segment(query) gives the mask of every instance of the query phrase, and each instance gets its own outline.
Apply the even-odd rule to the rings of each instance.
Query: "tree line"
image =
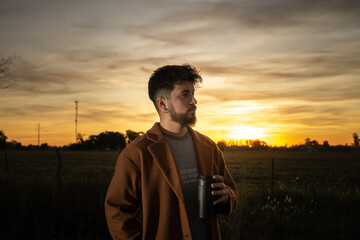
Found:
[[[305,139],[303,144],[288,146],[270,146],[264,141],[258,139],[252,140],[240,140],[218,141],[217,146],[222,150],[272,150],[308,151],[345,151],[360,150],[359,145],[360,141],[358,133],[353,133],[353,143],[350,145],[343,145],[331,146],[328,141],[324,140],[322,144],[315,140],[308,138]],[[138,137],[144,134],[144,132],[138,132],[131,130],[126,130],[126,133],[106,131],[96,135],[91,135],[86,139],[80,134],[78,134],[76,143],[74,143],[62,146],[63,149],[76,150],[116,150],[121,151],[129,144]],[[55,146],[50,146],[46,143],[39,145],[31,145],[23,146],[21,143],[14,140],[10,141],[7,141],[7,137],[4,132],[0,130],[0,149],[44,149],[55,148]]]
[[[246,140],[235,140],[231,139],[227,141],[222,140],[217,142],[217,146],[222,150],[267,150],[282,151],[286,150],[291,151],[306,151],[310,152],[321,151],[352,151],[354,150],[359,151],[360,149],[359,147],[360,143],[359,135],[357,133],[353,133],[353,142],[350,146],[349,144],[343,145],[331,146],[326,139],[321,145],[317,140],[313,139],[313,140],[308,137],[304,139],[304,143],[297,145],[287,146],[287,144],[284,146],[269,146],[266,142],[259,139],[251,140],[252,139]]]
[[[144,132],[138,132],[131,130],[126,130],[125,134],[120,132],[106,131],[96,135],[90,135],[86,140],[80,133],[77,137],[77,142],[62,146],[61,148],[65,149],[74,150],[116,150],[120,151],[125,148],[127,144],[129,144],[138,137],[144,134]],[[0,130],[0,149],[44,149],[55,148],[55,146],[50,146],[46,143],[39,145],[29,145],[25,146],[18,142],[14,140],[8,142],[7,137],[4,132]]]

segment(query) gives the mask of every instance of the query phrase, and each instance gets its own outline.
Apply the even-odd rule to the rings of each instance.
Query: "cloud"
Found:
[[[103,102],[93,101],[95,102],[89,101],[90,102],[82,101],[79,109],[79,119],[83,119],[82,121],[92,122],[95,123],[100,122],[105,123],[103,122],[111,123],[115,121],[126,122],[147,122],[152,120],[150,119],[155,119],[157,116],[155,108],[148,111],[144,109],[134,107],[134,103],[115,102],[111,102],[107,101]]]
[[[199,67],[203,75],[205,88],[199,89],[199,114],[207,126],[220,126],[227,122],[233,124],[277,125],[316,128],[347,124],[353,124],[360,114],[355,106],[359,104],[360,84],[358,80],[360,60],[360,50],[358,24],[360,20],[360,1],[322,0],[269,0],[237,1],[233,0],[193,1],[105,1],[77,1],[71,4],[60,2],[53,3],[38,0],[31,4],[15,0],[5,2],[0,9],[1,29],[5,34],[0,39],[4,51],[14,51],[23,58],[14,61],[12,71],[17,80],[17,87],[1,92],[1,114],[17,120],[41,118],[42,125],[48,119],[56,126],[63,117],[64,124],[73,124],[74,98],[81,101],[79,117],[85,120],[89,131],[126,126],[133,128],[158,119],[156,113],[145,105],[147,80],[154,69],[163,65],[189,63]],[[249,112],[241,111],[241,105],[238,112],[223,114],[228,102],[249,100],[268,107]],[[58,113],[63,115],[55,118]]]
[[[139,85],[137,81],[128,80],[133,78],[143,79],[143,77],[138,77],[140,71],[140,76],[144,74],[141,70],[143,60],[127,60],[118,55],[107,51],[95,50],[90,52],[80,51],[67,51],[59,55],[55,55],[51,60],[44,58],[34,59],[34,63],[23,59],[14,61],[12,72],[17,83],[17,88],[11,89],[11,93],[24,96],[65,95],[70,95],[95,92],[100,93],[119,91],[126,85],[132,85],[132,90],[136,90]],[[151,61],[156,62],[161,60],[153,59],[148,59],[147,66]],[[4,93],[9,95],[10,92]]]
[[[113,48],[109,47],[102,47],[94,46],[96,47],[78,48],[72,49],[68,49],[60,53],[59,52],[60,56],[61,57],[65,60],[72,62],[78,63],[95,64],[99,67],[101,66],[102,61],[108,62],[109,61],[120,58],[124,54],[128,55],[129,54],[124,51],[117,51]]]
[[[286,27],[299,25],[307,22],[313,18],[332,17],[346,19],[359,19],[360,3],[355,0],[350,1],[344,0],[335,0],[331,1],[325,0],[316,1],[308,0],[302,0],[288,1],[282,0],[264,1],[260,0],[254,1],[240,1],[230,0],[232,1],[202,2],[198,2],[180,10],[171,12],[163,18],[163,20],[182,21],[200,21],[203,19],[210,19],[214,22],[221,21],[229,21],[243,26],[259,28],[272,27]]]
[[[230,64],[230,65],[208,61],[200,63],[202,72],[209,76],[221,77],[225,79],[221,84],[221,88],[205,88],[200,91],[202,95],[222,101],[247,100],[262,101],[260,100],[287,101],[291,100],[298,101],[337,101],[358,100],[360,95],[360,83],[356,77],[359,73],[360,59],[356,50],[352,54],[350,49],[342,52],[333,51],[309,53],[305,52],[297,55],[287,54],[280,56],[273,57],[269,56],[262,59],[252,59],[236,64]]]
[[[108,121],[112,119],[125,118],[129,116],[130,110],[132,107],[128,105],[122,103],[110,102],[105,102],[101,103],[97,102],[85,102],[87,103],[82,102],[81,105],[81,111],[79,114],[79,118],[86,119],[90,121]]]
[[[13,107],[1,106],[0,111],[4,113],[8,117],[12,117],[31,118],[38,117],[41,115],[48,115],[52,116],[54,114],[64,115],[63,114],[70,109],[63,105],[53,105],[29,104],[25,104],[21,106],[23,107]]]
[[[295,123],[310,126],[326,127],[329,126],[343,126],[347,124],[354,123],[354,113],[353,109],[349,106],[324,104],[309,103],[308,105],[304,105],[290,104],[281,105],[273,109],[272,108],[273,112],[276,116],[276,122],[283,124],[293,124]]]
[[[78,72],[75,72],[70,69],[67,71],[51,68],[50,64],[44,63],[39,63],[35,64],[25,60],[21,60],[14,63],[14,76],[17,82],[17,88],[13,90],[18,93],[21,92],[26,95],[33,94],[37,95],[41,95],[48,94],[46,95],[60,94],[62,95],[79,93],[86,92],[90,90],[89,85],[87,87],[85,84],[80,87],[74,87],[77,85],[87,80],[85,76]]]
[[[267,89],[259,86],[258,89],[253,85],[256,90],[252,90],[248,88],[242,89],[241,86],[231,88],[231,87],[215,89],[203,89],[200,94],[214,98],[220,101],[247,101],[251,100],[256,101],[270,100],[275,101],[316,101],[336,101],[359,100],[360,88],[360,84],[355,81],[342,84],[341,86],[335,83],[328,85],[325,83],[321,83],[316,86],[306,86],[306,83],[302,86],[290,86],[292,85],[274,87]]]
[[[165,14],[158,14],[158,16],[153,16],[146,21],[133,24],[129,23],[125,28],[129,33],[138,35],[143,38],[163,42],[166,47],[208,46],[211,43],[220,45],[224,45],[228,42],[238,42],[240,47],[242,42],[252,38],[253,41],[266,36],[269,40],[276,39],[281,41],[280,37],[295,38],[300,35],[312,37],[311,35],[326,34],[333,34],[337,32],[353,31],[360,20],[360,5],[358,1],[329,1],[323,0],[319,1],[305,0],[287,1],[283,0],[277,1],[239,1],[231,0],[233,1],[191,2],[185,2],[180,5],[176,4],[172,7],[164,4]],[[180,25],[176,23],[183,23]]]
[[[324,105],[292,105],[288,104],[286,105],[282,105],[278,107],[277,107],[276,111],[280,114],[284,115],[297,114],[311,113],[324,114],[336,115],[340,115],[344,114],[347,110],[342,107],[336,107]]]
[[[271,57],[273,56],[267,56],[261,59],[245,61],[236,65],[223,65],[214,61],[211,61],[199,63],[203,72],[207,74],[218,76],[230,76],[231,79],[241,76],[253,76],[258,78],[253,81],[263,82],[271,80],[272,81],[278,81],[301,80],[299,81],[313,80],[316,78],[331,77],[352,74],[359,71],[360,57],[355,53],[349,53],[343,49],[343,52],[332,51],[315,53],[307,52],[303,52],[295,55],[289,54],[285,54],[282,56]]]
[[[279,125],[285,128],[289,128],[298,129],[306,127],[310,127],[310,128],[314,127],[318,128],[318,130],[322,129],[331,130],[328,128],[344,127],[354,123],[351,119],[343,116],[327,115],[314,115],[307,114],[302,116],[298,116],[286,115],[273,117],[272,119],[272,123]],[[268,118],[269,121],[271,118]]]
[[[77,28],[84,29],[101,30],[113,30],[121,28],[121,26],[113,26],[103,23],[96,21],[91,21],[93,22],[88,21],[86,22],[76,22],[78,23],[71,22],[72,26]]]
[[[87,101],[85,100],[80,102],[79,106],[78,115],[79,122],[88,124],[109,123],[113,123],[114,121],[127,122],[147,122],[157,119],[157,114],[155,108],[148,112],[143,109],[135,109],[132,103],[111,102]],[[21,107],[17,106],[3,106],[0,108],[0,112],[6,113],[6,117],[11,118],[31,119],[44,120],[50,120],[54,122],[61,121],[74,118],[75,109],[73,103],[66,102],[61,104],[60,103],[51,105],[49,104],[23,104]]]

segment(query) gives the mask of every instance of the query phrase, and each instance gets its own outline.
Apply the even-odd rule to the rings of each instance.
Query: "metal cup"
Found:
[[[198,198],[199,218],[208,218],[212,215],[213,209],[213,201],[215,201],[215,197],[211,194],[212,189],[211,184],[214,183],[219,182],[210,176],[199,175],[198,178]]]

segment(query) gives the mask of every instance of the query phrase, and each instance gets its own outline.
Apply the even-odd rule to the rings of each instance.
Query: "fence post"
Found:
[[[274,180],[274,158],[272,158],[272,171],[271,186],[271,194],[273,194],[273,190]]]
[[[57,183],[59,185],[61,185],[62,181],[61,183],[61,175],[62,161],[58,147],[56,147],[56,152],[58,160],[58,168],[56,173]]]

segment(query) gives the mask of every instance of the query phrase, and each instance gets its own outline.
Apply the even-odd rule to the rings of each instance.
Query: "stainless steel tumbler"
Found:
[[[210,176],[199,175],[198,178],[198,202],[199,214],[199,218],[208,218],[212,215],[213,207],[213,201],[215,201],[215,197],[211,194],[212,189],[211,184],[214,183],[219,182]]]

